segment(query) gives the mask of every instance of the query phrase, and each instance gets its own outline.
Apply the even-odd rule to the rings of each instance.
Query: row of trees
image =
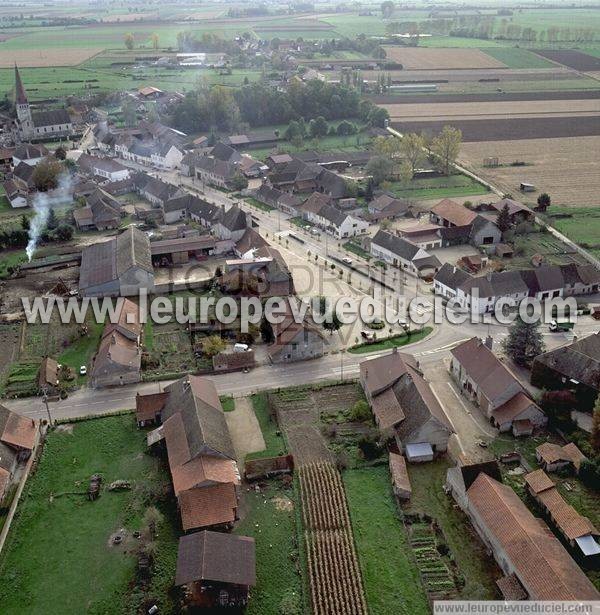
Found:
[[[445,126],[439,134],[433,137],[423,134],[412,133],[404,135],[401,139],[396,137],[379,137],[374,141],[373,148],[375,155],[369,162],[366,169],[368,174],[373,178],[373,182],[376,186],[392,178],[397,177],[404,183],[410,182],[418,169],[423,167],[424,163],[429,160],[445,175],[451,174],[452,168],[458,156],[462,139],[462,131],[450,126]]]
[[[266,126],[276,124],[286,124],[293,120],[322,118],[326,120],[332,120],[358,117],[375,125],[382,125],[389,116],[385,110],[377,107],[369,101],[361,101],[358,92],[351,88],[336,84],[331,84],[317,80],[311,80],[306,83],[291,83],[286,93],[264,83],[253,83],[234,90],[220,86],[202,86],[186,95],[184,101],[175,108],[172,115],[172,125],[185,132],[207,131],[215,128],[222,131],[234,131],[242,122],[252,127]]]

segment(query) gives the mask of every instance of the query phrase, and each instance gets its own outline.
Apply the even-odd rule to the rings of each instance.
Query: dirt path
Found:
[[[239,463],[243,463],[247,454],[264,450],[266,446],[259,424],[251,405],[250,399],[246,397],[235,398],[235,410],[225,413],[226,420],[230,433]]]

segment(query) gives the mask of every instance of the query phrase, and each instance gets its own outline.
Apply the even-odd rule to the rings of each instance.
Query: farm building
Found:
[[[385,193],[382,193],[368,203],[367,209],[368,211],[368,219],[373,222],[377,222],[385,219],[392,220],[411,215],[413,210],[409,200],[400,199]]]
[[[10,179],[3,182],[2,184],[6,198],[12,208],[20,208],[28,206],[28,191],[11,179]]]
[[[546,424],[547,419],[543,412],[527,394],[518,380],[512,373],[496,356],[491,349],[491,337],[484,343],[476,336],[452,349],[450,372],[463,394],[479,406],[490,422],[502,432],[514,430],[514,424],[518,421],[517,429],[522,435]]]
[[[526,475],[525,480],[528,491],[559,531],[572,548],[577,548],[578,555],[586,558],[600,555],[600,545],[597,541],[600,533],[588,518],[581,515],[570,505],[562,497],[553,482],[542,468]]]
[[[143,427],[160,423],[161,412],[164,408],[169,392],[162,392],[151,394],[140,395],[138,391],[136,394],[136,406],[135,410],[137,427]]]
[[[24,143],[17,146],[13,152],[12,157],[12,166],[15,168],[22,162],[30,166],[34,167],[46,157],[49,153],[48,149],[42,144],[28,143]]]
[[[477,213],[449,199],[444,199],[430,209],[430,219],[433,224],[446,227],[459,227],[471,225],[477,216]]]
[[[136,397],[136,416],[138,423],[149,421],[162,422],[161,426],[148,436],[149,442],[155,443],[164,439],[175,495],[178,501],[183,530],[187,531],[211,527],[227,528],[237,519],[237,488],[240,478],[235,460],[236,456],[218,394],[212,380],[194,376],[186,376],[164,388],[165,398],[152,395],[147,401],[143,395]]]
[[[84,207],[76,208],[73,212],[73,217],[77,228],[81,231],[117,229],[121,222],[122,214],[120,202],[105,191],[98,187],[91,192],[85,199],[86,203]]]
[[[124,166],[115,160],[110,158],[102,158],[82,153],[77,159],[77,163],[80,169],[89,176],[93,178],[99,184],[127,180],[130,176],[130,169]]]
[[[412,491],[405,459],[404,456],[396,453],[390,452],[389,455],[389,467],[392,480],[392,485],[394,493],[400,500],[409,500],[411,496]]]
[[[131,227],[115,238],[87,246],[83,249],[81,263],[79,283],[79,291],[82,296],[110,297],[138,295],[142,289],[150,293],[154,290],[154,274],[152,266],[150,243],[146,234],[135,228]]]
[[[585,456],[573,442],[563,446],[549,442],[545,442],[536,448],[536,457],[542,468],[548,472],[556,472],[564,469],[568,469],[574,473],[578,473],[582,462],[586,460]]]
[[[501,588],[512,588],[510,599],[514,599],[516,594],[530,600],[600,600],[600,594],[543,521],[535,517],[512,489],[500,482],[499,477],[490,476],[485,469],[475,472],[465,481],[461,469],[451,468],[447,475],[447,488],[461,508],[468,516],[474,528],[506,576],[497,582]]]
[[[105,325],[97,354],[94,358],[90,375],[92,387],[96,388],[135,383],[141,380],[141,336],[142,328],[138,306],[126,298],[120,303],[120,310],[115,323],[109,323]]]
[[[444,263],[434,277],[434,292],[437,294],[449,299],[456,297],[456,288],[470,278],[469,274],[461,269],[448,263]]]
[[[552,390],[565,389],[573,391],[577,398],[581,409],[591,410],[600,389],[600,333],[595,333],[544,353],[535,358],[531,373],[531,383],[535,386]]]
[[[429,277],[434,275],[442,265],[435,255],[430,255],[427,251],[407,240],[380,229],[371,241],[370,248],[371,255],[378,259],[409,272],[420,277]]]
[[[210,531],[202,531],[179,538],[175,586],[185,586],[184,600],[189,607],[208,608],[243,607],[247,605],[250,588],[256,584],[256,566],[255,543],[254,538]]]
[[[431,460],[437,454],[446,452],[449,438],[454,431],[443,409],[424,378],[414,357],[394,349],[392,352],[380,357],[365,361],[360,364],[360,381],[374,415],[375,421],[380,431],[393,435],[400,451],[404,452],[408,461],[416,462]]]
[[[183,264],[189,262],[190,259],[201,259],[214,253],[218,242],[213,236],[207,235],[196,236],[154,241],[150,243],[150,250],[153,264],[156,266],[165,266]]]

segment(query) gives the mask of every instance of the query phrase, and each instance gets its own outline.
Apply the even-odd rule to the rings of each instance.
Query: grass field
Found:
[[[252,588],[250,600],[246,611],[247,615],[279,615],[284,613],[297,614],[304,612],[303,579],[303,561],[302,554],[298,547],[300,532],[295,508],[297,504],[293,488],[282,489],[277,481],[271,481],[258,492],[249,489],[244,496],[244,516],[234,531],[238,534],[256,538],[257,585]]]
[[[27,259],[25,252],[22,250],[17,250],[19,251],[7,252],[0,254],[0,280],[7,278],[10,274],[9,269],[18,265],[26,261]]]
[[[272,419],[269,411],[267,395],[264,393],[259,393],[251,396],[252,406],[260,426],[266,446],[265,450],[248,454],[247,459],[267,458],[281,455],[287,452],[285,441],[276,422]]]
[[[3,615],[22,613],[24,603],[31,615],[46,613],[77,614],[83,611],[94,614],[137,612],[140,591],[134,580],[136,560],[133,554],[133,538],[124,541],[124,546],[113,546],[109,541],[111,534],[124,527],[129,532],[141,529],[143,513],[169,481],[167,471],[158,458],[146,454],[145,434],[136,428],[132,414],[75,423],[72,431],[52,432],[48,437],[37,471],[29,480],[0,563],[0,597]],[[153,588],[165,590],[172,584],[174,568],[175,531],[160,528],[156,559],[162,565]],[[105,486],[118,478],[132,481],[132,490],[109,492],[104,488],[96,501],[88,501],[85,494],[90,476],[96,472],[102,475]],[[162,612],[173,612],[166,608],[166,593],[158,594]]]
[[[420,179],[418,178],[414,179],[407,185],[396,182],[389,182],[385,188],[397,196],[412,199],[429,200],[474,195],[479,195],[487,191],[485,187],[469,177],[464,175],[453,175],[449,177],[441,177]]]
[[[550,207],[549,214],[567,214],[571,216],[567,218],[560,218],[549,217],[548,220],[551,225],[571,239],[580,245],[595,250],[597,254],[600,253],[600,213],[599,209],[586,207],[560,208]]]
[[[399,615],[410,615],[425,614],[429,612],[428,605],[402,523],[398,514],[391,489],[391,479],[386,465],[377,467],[344,471],[343,477],[354,537],[360,565],[369,611],[373,615],[389,615],[390,605],[394,605],[393,612]]]
[[[517,47],[492,47],[488,48],[483,48],[482,51],[503,63],[509,68],[520,69],[554,68],[555,64],[525,49]]]

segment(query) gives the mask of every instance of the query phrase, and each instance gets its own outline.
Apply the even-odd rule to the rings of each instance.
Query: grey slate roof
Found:
[[[51,110],[32,112],[32,120],[35,127],[40,127],[62,125],[67,125],[71,123],[71,119],[67,110],[65,109],[58,109],[54,110]]]
[[[411,242],[405,239],[389,233],[380,229],[372,239],[372,244],[378,245],[396,254],[406,260],[411,261],[420,249],[420,248]]]
[[[438,281],[446,286],[455,290],[457,288],[472,277],[470,274],[459,268],[448,263],[444,263],[434,277],[434,281]]]
[[[236,205],[234,205],[224,213],[221,220],[221,224],[230,231],[242,230],[248,227],[246,213]]]

